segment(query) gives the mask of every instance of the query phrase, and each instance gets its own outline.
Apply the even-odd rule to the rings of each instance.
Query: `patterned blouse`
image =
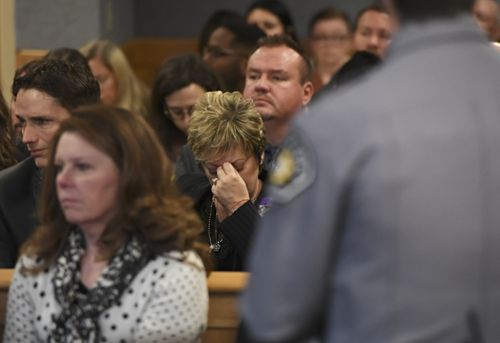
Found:
[[[208,304],[208,296],[205,273],[202,262],[195,253],[189,251],[183,261],[179,253],[169,253],[151,260],[137,275],[122,296],[120,303],[113,306],[100,315],[99,321],[102,335],[101,342],[199,342],[207,324]],[[49,334],[54,327],[53,318],[61,309],[55,298],[52,281],[54,268],[34,276],[20,274],[20,263],[34,263],[24,255],[17,264],[12,284],[9,291],[4,342],[46,342]]]

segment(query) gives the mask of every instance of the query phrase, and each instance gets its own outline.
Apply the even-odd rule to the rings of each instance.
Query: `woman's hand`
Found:
[[[214,197],[214,204],[216,208],[218,221],[220,222],[230,215],[238,208],[250,199],[246,184],[234,167],[229,163],[226,162],[217,169],[217,178],[213,181],[211,190]]]

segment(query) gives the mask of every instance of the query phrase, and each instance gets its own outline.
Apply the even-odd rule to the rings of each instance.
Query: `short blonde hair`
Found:
[[[261,116],[256,110],[252,100],[244,98],[239,92],[227,92],[215,91],[206,93],[197,101],[188,129],[188,143],[191,147],[196,159],[200,161],[204,161],[231,150],[240,146],[246,154],[254,154],[259,162],[265,147],[264,125]]]
[[[117,103],[113,105],[144,116],[148,116],[150,109],[150,91],[148,87],[138,79],[131,67],[127,58],[119,46],[110,41],[102,40],[93,40],[81,48],[80,52],[86,57],[87,61],[96,58],[102,62],[116,77],[118,89],[118,98]]]

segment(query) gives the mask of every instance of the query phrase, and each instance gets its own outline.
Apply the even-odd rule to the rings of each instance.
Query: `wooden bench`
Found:
[[[171,57],[179,54],[192,53],[197,53],[197,38],[138,38],[120,45],[123,51],[127,57],[131,66],[138,78],[151,87],[152,87],[156,74],[161,63]]]
[[[203,338],[203,343],[233,343],[236,339],[237,329],[239,322],[237,307],[238,296],[246,284],[248,275],[247,273],[233,272],[213,272],[208,279],[209,297],[209,306],[208,327]],[[3,331],[5,323],[7,292],[12,278],[13,270],[9,269],[0,269],[0,340],[3,336]]]

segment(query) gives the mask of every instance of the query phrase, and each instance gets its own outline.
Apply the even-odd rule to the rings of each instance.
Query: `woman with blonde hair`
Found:
[[[43,187],[38,219],[40,224],[32,237],[24,244],[9,292],[4,342],[11,342],[129,342],[198,342],[206,326],[208,305],[206,277],[202,259],[204,248],[197,240],[202,227],[189,198],[181,195],[170,180],[171,165],[153,131],[143,118],[125,110],[103,105],[95,105],[71,111],[71,117],[63,122],[52,140],[48,165],[44,172]]]
[[[143,116],[149,116],[150,106],[149,100],[150,94],[149,89],[138,79],[131,67],[125,55],[118,45],[109,41],[101,40],[94,40],[83,46],[80,50],[87,60],[90,68],[93,74],[99,83],[101,94],[101,100],[103,104],[110,105],[122,108]]]
[[[217,269],[234,271],[243,270],[258,220],[267,210],[271,204],[269,198],[263,196],[263,181],[265,176],[262,168],[265,144],[264,128],[262,119],[251,100],[244,98],[239,92],[227,93],[218,91],[205,93],[196,104],[188,129],[188,142],[194,155],[205,175],[199,173],[185,174],[178,179],[178,183],[182,189],[194,199],[196,208],[205,224],[203,240],[209,244],[211,254],[215,259]]]

